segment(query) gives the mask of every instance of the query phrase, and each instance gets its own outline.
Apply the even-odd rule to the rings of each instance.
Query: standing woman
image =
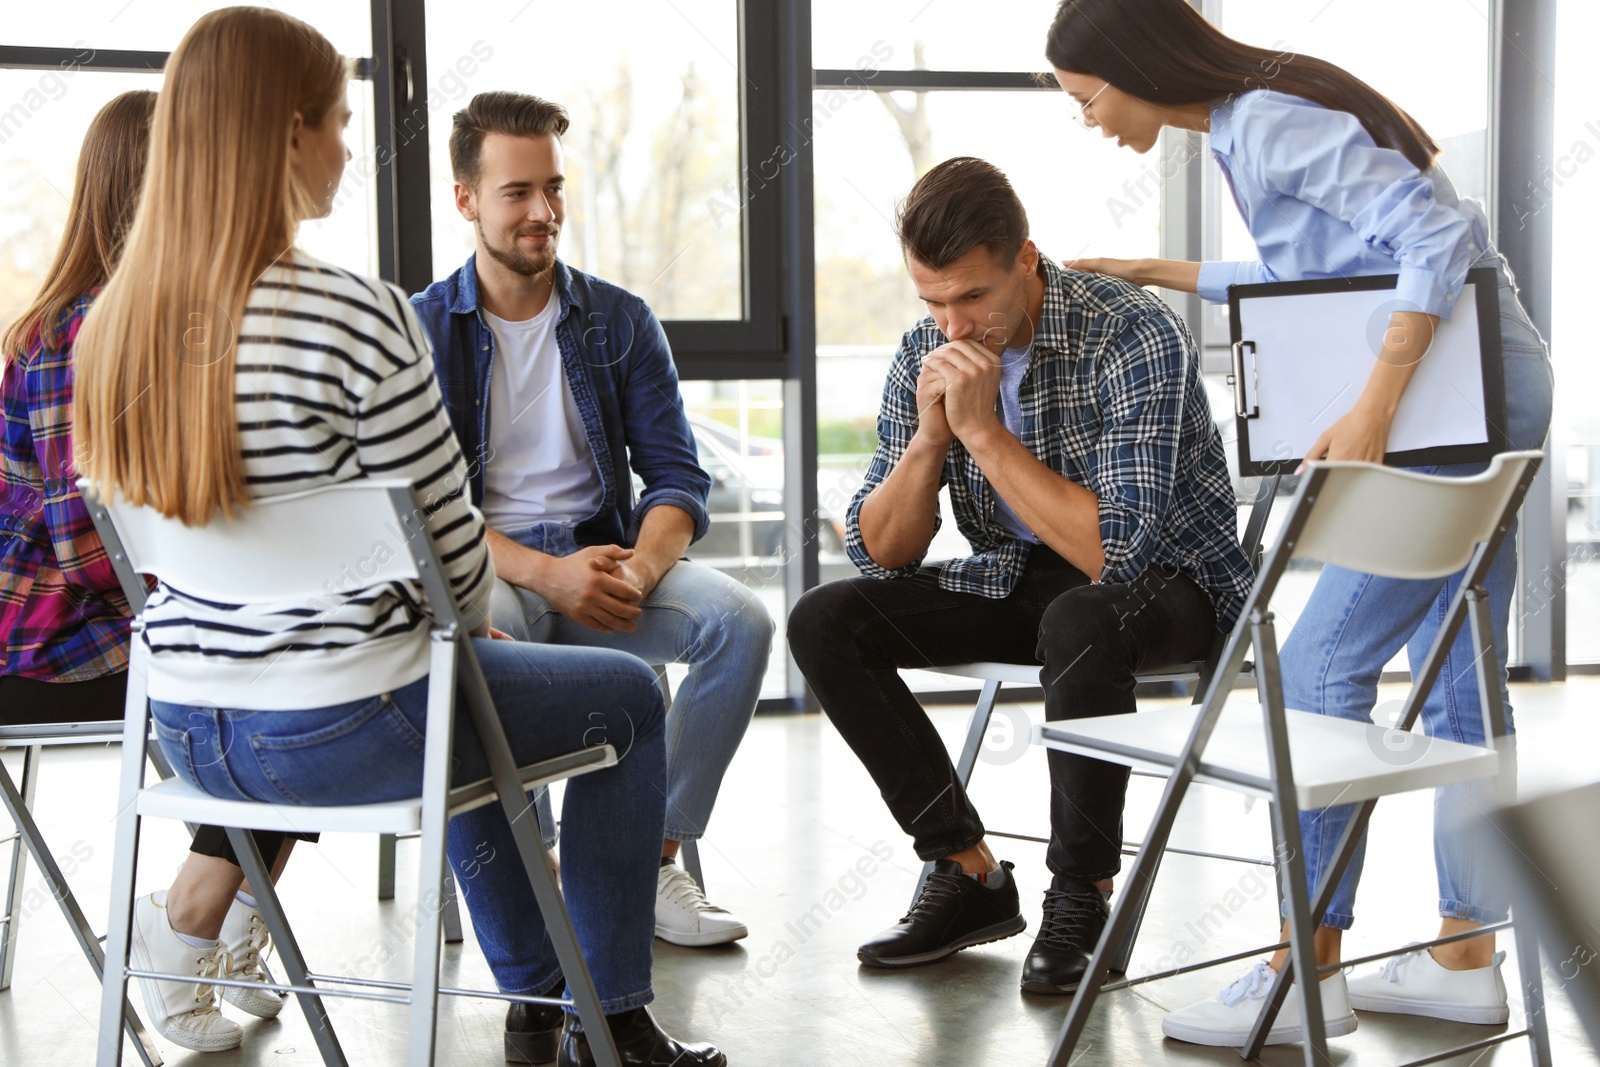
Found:
[[[231,6],[200,17],[170,55],[153,123],[149,169],[122,260],[80,332],[75,413],[79,468],[98,489],[196,526],[248,508],[258,500],[366,478],[404,478],[427,503],[424,518],[439,554],[519,766],[584,747],[600,733],[622,753],[617,765],[568,782],[562,848],[564,895],[624,1063],[719,1067],[726,1057],[708,1045],[685,1047],[659,1030],[649,1013],[655,890],[665,805],[664,707],[650,667],[625,653],[491,640],[488,609],[494,578],[482,517],[468,499],[466,463],[450,427],[426,339],[410,305],[396,287],[313,259],[293,246],[299,224],[329,214],[346,164],[347,62],[315,28],[271,8]],[[157,737],[180,777],[212,795],[292,806],[385,802],[419,795],[426,724],[429,629],[415,582],[331,592],[326,603],[217,604],[161,584],[147,604],[148,688]],[[452,818],[446,847],[491,971],[502,992],[555,995],[565,984],[525,870],[513,860],[517,849],[504,810],[496,803]],[[517,1003],[507,1011],[506,1054],[515,1062],[592,1064],[587,1033],[558,1007]],[[487,777],[487,762],[469,720],[462,718],[451,763],[457,782]]]
[[[0,399],[4,429],[0,441],[0,723],[113,722],[125,714],[130,608],[77,487],[73,458],[74,345],[86,314],[117,263],[138,199],[148,157],[155,92],[130,90],[107,103],[91,122],[80,151],[64,235],[40,291],[0,341]],[[223,830],[202,825],[171,888],[140,899],[141,935],[135,946],[141,968],[194,973],[195,983],[140,981],[153,1024],[167,1039],[192,1050],[215,1051],[237,1047],[243,1030],[220,1013],[208,975],[242,981],[265,981],[259,962],[268,947],[267,931]],[[257,1018],[277,1016],[284,1001],[269,992],[231,985],[223,990],[226,1001]],[[280,874],[294,842],[278,832],[256,832],[257,845]]]
[[[1552,378],[1547,349],[1518,300],[1510,269],[1490,240],[1487,218],[1477,202],[1461,200],[1435,160],[1440,148],[1410,115],[1354,76],[1325,61],[1252,47],[1223,35],[1183,0],[1062,0],[1045,47],[1060,86],[1081,110],[1080,123],[1142,154],[1156,145],[1162,128],[1204,131],[1257,247],[1260,261],[1191,263],[1161,260],[1081,260],[1071,266],[1225,301],[1229,285],[1398,273],[1397,311],[1360,399],[1322,434],[1306,457],[1381,462],[1394,413],[1441,319],[1449,318],[1471,267],[1490,266],[1498,272],[1509,444],[1514,449],[1540,449],[1550,421]],[[1460,579],[1398,582],[1327,566],[1281,653],[1287,706],[1350,719],[1370,719],[1381,669],[1404,645],[1414,671],[1425,655]],[[1354,1008],[1498,1025],[1509,1015],[1491,934],[1404,955],[1380,971],[1349,982],[1338,971],[1321,985],[1330,1036],[1354,1030]],[[1510,751],[1499,781],[1436,791],[1435,845],[1442,937],[1505,919],[1509,905],[1487,857],[1475,850],[1466,826],[1497,790],[1514,791],[1515,773]],[[1205,1044],[1240,1046],[1253,1023],[1272,975],[1288,954],[1281,951],[1210,1000],[1168,1014],[1162,1026],[1168,1036]],[[1485,744],[1469,636],[1464,629],[1422,713],[1429,735]],[[1319,965],[1338,962],[1342,932],[1350,927],[1364,853],[1364,838],[1314,939]],[[1315,887],[1354,810],[1347,806],[1301,814],[1308,878]],[[1514,537],[1507,537],[1487,581],[1504,685],[1505,639],[1517,568]],[[1298,1040],[1298,1007],[1291,998],[1279,1016],[1270,1040]],[[1420,468],[1430,473],[1461,476],[1483,470],[1482,464]]]

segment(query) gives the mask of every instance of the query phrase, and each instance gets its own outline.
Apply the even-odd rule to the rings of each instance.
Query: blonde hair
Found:
[[[212,12],[196,22],[170,56],[155,111],[145,185],[120,263],[80,329],[75,349],[76,377],[74,412],[77,469],[97,487],[196,526],[246,506],[248,500],[235,411],[235,348],[248,295],[262,273],[290,249],[299,220],[317,214],[316,197],[293,176],[288,143],[297,111],[307,129],[318,129],[343,96],[349,64],[319,32],[299,20],[267,8],[235,7]]]
[[[41,288],[24,312],[8,327],[0,344],[0,364],[21,358],[33,347],[54,348],[59,344],[58,327],[62,315],[80,297],[105,283],[115,266],[134,213],[148,157],[151,118],[157,94],[148,90],[133,90],[113,98],[92,119],[79,154],[66,228]]]

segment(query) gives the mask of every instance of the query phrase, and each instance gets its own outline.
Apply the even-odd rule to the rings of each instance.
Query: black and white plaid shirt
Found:
[[[1066,271],[1041,256],[1045,295],[1030,362],[1020,386],[1021,442],[1055,473],[1097,494],[1105,563],[1101,581],[1131,583],[1153,564],[1176,569],[1192,578],[1211,597],[1220,631],[1233,627],[1254,577],[1238,543],[1236,506],[1223,451],[1200,380],[1195,344],[1183,321],[1158,298],[1138,286],[1107,276]],[[996,494],[967,450],[958,440],[951,445],[940,480],[950,486],[953,513],[974,554],[943,566],[940,587],[998,599],[1009,595],[1023,571],[1030,547],[996,520]],[[878,446],[864,483],[847,511],[847,552],[861,571],[869,577],[892,578],[914,574],[919,563],[892,570],[877,565],[866,552],[859,527],[860,505],[901,459],[917,427],[916,385],[924,358],[948,341],[930,316],[905,335],[887,376],[878,424]]]

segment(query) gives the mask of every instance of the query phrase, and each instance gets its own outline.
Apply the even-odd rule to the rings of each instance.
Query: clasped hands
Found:
[[[566,556],[553,559],[547,567],[542,588],[538,590],[558,613],[600,633],[634,632],[643,613],[642,603],[662,578],[636,550],[614,545],[588,547]]]
[[[940,347],[925,357],[917,383],[918,433],[936,445],[945,446],[958,438],[971,449],[974,438],[1001,425],[996,410],[1001,374],[1001,360],[982,344],[971,340],[957,340]]]

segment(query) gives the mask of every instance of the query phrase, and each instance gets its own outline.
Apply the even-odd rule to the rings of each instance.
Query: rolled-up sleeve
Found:
[[[1226,303],[1229,299],[1228,288],[1234,285],[1269,283],[1280,280],[1265,264],[1259,261],[1210,261],[1201,263],[1196,292],[1205,301],[1216,304]]]
[[[1182,323],[1167,316],[1147,315],[1131,322],[1108,342],[1113,350],[1102,362],[1097,383],[1103,416],[1102,431],[1095,449],[1091,486],[1097,497],[1104,562],[1102,582],[1132,582],[1145,570],[1158,546],[1173,498],[1184,416],[1185,361],[1195,359],[1193,342]]]
[[[885,568],[872,559],[865,546],[859,524],[861,507],[873,490],[885,480],[903,456],[917,428],[916,384],[921,370],[921,353],[914,340],[915,333],[907,333],[892,362],[886,380],[877,425],[877,446],[863,484],[853,498],[847,510],[845,546],[849,558],[865,576],[877,578],[903,577],[915,573],[920,565],[921,559],[896,569]],[[936,512],[934,530],[938,531],[941,520]],[[946,478],[941,474],[941,486]]]
[[[690,516],[694,523],[694,541],[703,537],[709,528],[708,497],[712,480],[699,464],[698,453],[682,400],[679,383],[666,335],[655,315],[640,302],[634,313],[634,348],[628,355],[628,368],[621,397],[629,463],[645,485],[634,511],[632,537],[650,509],[663,504],[675,506]]]
[[[1397,150],[1379,147],[1352,113],[1315,107],[1276,94],[1262,93],[1244,116],[1235,119],[1235,136],[1242,146],[1241,157],[1255,162],[1252,178],[1264,187],[1314,206],[1349,224],[1369,247],[1395,258],[1399,275],[1395,299],[1412,309],[1448,319],[1473,261],[1485,250],[1476,246],[1472,222],[1461,212],[1437,201],[1432,180]]]

